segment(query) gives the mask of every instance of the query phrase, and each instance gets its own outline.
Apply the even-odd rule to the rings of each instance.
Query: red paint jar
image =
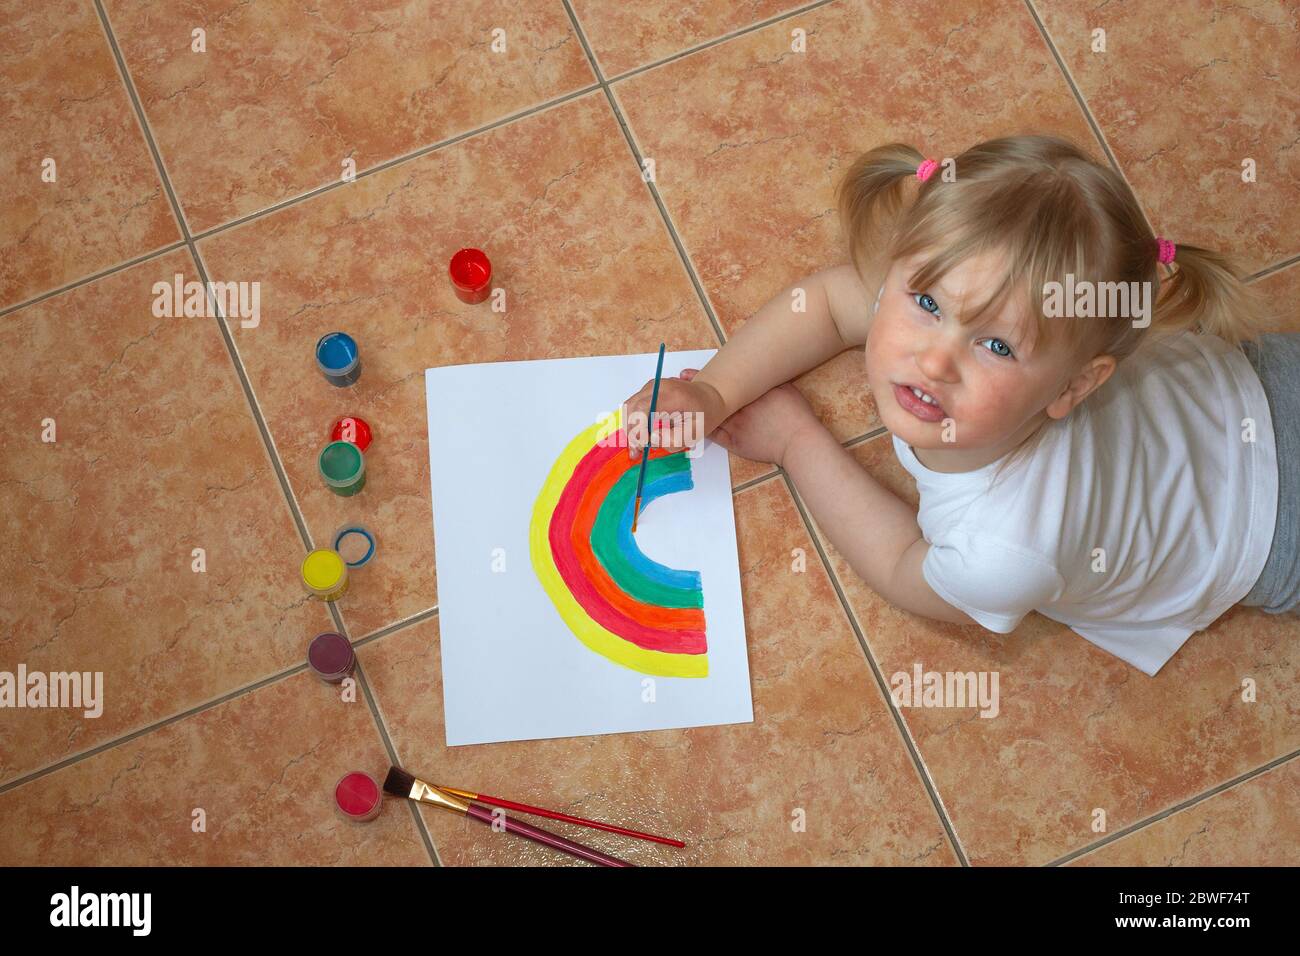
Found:
[[[330,435],[331,442],[340,441],[347,441],[357,446],[362,452],[366,451],[372,440],[372,432],[367,422],[354,416],[349,416],[340,419],[334,423]]]
[[[337,810],[347,819],[358,822],[370,821],[377,817],[382,806],[382,790],[374,778],[363,772],[353,771],[344,775],[336,784],[334,795]]]
[[[450,262],[449,271],[453,286],[458,297],[462,301],[469,304],[475,304],[483,301],[489,296],[492,268],[487,256],[481,250],[470,248],[463,248],[454,255]]]

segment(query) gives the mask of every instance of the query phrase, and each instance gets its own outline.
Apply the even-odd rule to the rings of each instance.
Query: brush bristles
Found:
[[[416,778],[411,774],[396,766],[392,766],[384,783],[384,791],[390,794],[406,798],[410,797]]]

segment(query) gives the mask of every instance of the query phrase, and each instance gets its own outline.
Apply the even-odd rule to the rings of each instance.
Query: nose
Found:
[[[953,345],[943,337],[928,337],[919,343],[915,351],[914,360],[920,372],[930,381],[940,383],[954,383],[957,379],[956,361],[952,351]]]

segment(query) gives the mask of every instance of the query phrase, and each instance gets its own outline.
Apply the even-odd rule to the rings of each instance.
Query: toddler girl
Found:
[[[700,413],[706,435],[742,457],[775,463],[785,471],[820,529],[867,584],[896,606],[921,616],[1009,633],[1033,609],[1152,676],[1194,634],[1240,601],[1279,614],[1300,602],[1300,335],[1255,335],[1263,317],[1257,296],[1215,252],[1154,237],[1124,179],[1064,139],[1034,135],[991,139],[940,165],[903,144],[879,147],[858,157],[839,186],[840,215],[852,263],[815,273],[780,293],[749,319],[703,369],[661,382],[657,412]],[[857,345],[865,347],[864,375],[899,460],[918,482],[919,512],[877,484],[822,424],[790,379]],[[652,382],[627,400],[626,414],[647,412]]]

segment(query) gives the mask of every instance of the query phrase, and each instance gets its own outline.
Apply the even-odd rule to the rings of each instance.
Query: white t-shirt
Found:
[[[1071,627],[1077,634],[1153,676],[1194,632],[1205,628],[1252,589],[1267,560],[1277,517],[1278,469],[1272,420],[1261,382],[1244,354],[1213,335],[1182,333],[1154,341],[1119,365],[1109,381],[1066,417],[1046,424],[1036,448],[988,488],[998,462],[972,472],[947,474],[925,468],[908,445],[893,437],[895,453],[917,482],[920,495],[919,526],[931,546],[923,563],[923,576],[939,596],[994,632],[1009,633],[1031,609]]]

